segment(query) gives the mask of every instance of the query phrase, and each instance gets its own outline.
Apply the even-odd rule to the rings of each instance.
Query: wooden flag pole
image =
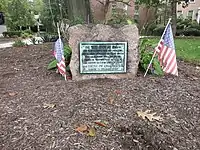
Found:
[[[151,65],[156,54],[156,50],[155,50],[151,60],[146,71],[144,75],[144,78],[146,76],[149,69]],[[169,18],[168,22],[165,28],[163,33],[159,42],[160,43],[163,38],[164,35],[167,29],[167,27],[170,23],[171,22],[171,18]]]
[[[62,44],[61,41],[61,36],[59,27],[59,23],[57,21],[57,27],[59,39],[60,45]],[[67,80],[66,75],[65,73],[64,77],[66,81]],[[65,69],[66,69],[66,68],[65,67]]]

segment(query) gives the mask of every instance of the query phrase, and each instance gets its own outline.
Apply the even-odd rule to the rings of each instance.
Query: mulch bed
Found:
[[[27,149],[41,150],[50,149],[68,149],[73,150],[77,149],[94,150],[193,150],[200,150],[200,70],[194,65],[178,61],[179,73],[179,77],[170,76],[156,77],[149,75],[144,79],[143,74],[139,72],[136,78],[132,80],[128,79],[117,80],[107,79],[102,79],[82,81],[77,82],[73,81],[65,81],[54,71],[47,71],[47,65],[52,58],[51,51],[52,47],[52,43],[48,43],[40,46],[32,46],[21,48],[8,48],[0,51],[0,150]],[[143,111],[150,110],[157,113],[156,115],[162,117],[163,121],[149,121],[147,118],[143,119],[136,114],[139,110]],[[95,136],[89,136],[88,134],[75,131],[81,124],[95,128]],[[102,120],[108,122],[105,127],[94,123],[95,120]]]

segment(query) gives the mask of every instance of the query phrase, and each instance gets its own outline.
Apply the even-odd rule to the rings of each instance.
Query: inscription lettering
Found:
[[[127,43],[125,42],[81,42],[80,45],[80,72],[83,73],[125,73],[126,71],[127,50]]]

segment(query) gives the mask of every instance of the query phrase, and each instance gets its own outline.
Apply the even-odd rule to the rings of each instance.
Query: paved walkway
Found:
[[[10,39],[0,38],[0,49],[9,47],[13,47],[12,46],[14,43],[14,39]],[[21,40],[28,45],[32,45],[33,44],[31,39],[23,39],[25,40]],[[39,37],[35,37],[36,39],[37,44],[39,44],[43,43],[43,40]]]

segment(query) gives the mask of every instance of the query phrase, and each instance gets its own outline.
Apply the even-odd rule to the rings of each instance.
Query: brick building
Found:
[[[177,6],[177,17],[187,18],[189,19],[196,20],[199,24],[200,22],[200,0],[189,0],[189,4],[188,7],[184,8],[182,7],[182,3]]]
[[[104,10],[103,5],[99,2],[103,2],[102,3],[106,1],[104,0],[90,0],[91,8],[91,9],[93,13],[93,15],[96,20],[100,20],[100,21],[104,19]],[[117,6],[127,11],[127,14],[133,17],[134,17],[134,0],[130,0],[129,4],[132,6],[129,6],[121,3],[117,3]]]

